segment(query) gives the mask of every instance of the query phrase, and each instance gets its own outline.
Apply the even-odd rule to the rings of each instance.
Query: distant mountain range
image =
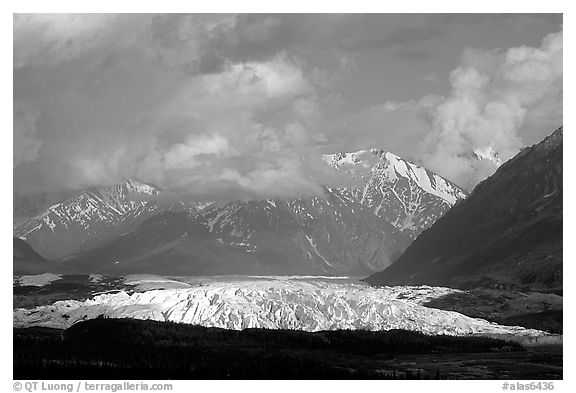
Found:
[[[93,250],[68,258],[66,262],[87,271],[96,268],[103,272],[124,273],[139,271],[160,274],[324,274],[330,275],[347,274],[360,275],[375,271],[391,263],[403,251],[410,241],[410,237],[377,217],[361,204],[347,200],[337,191],[331,191],[325,199],[313,198],[308,200],[280,201],[231,202],[220,206],[212,206],[196,215],[169,212],[157,215],[145,221],[135,230]]]
[[[524,150],[500,167],[494,175],[477,185],[469,197],[454,207],[414,241],[397,261],[384,270],[369,277],[366,281],[374,285],[439,285],[464,288],[479,286],[498,288],[516,287],[536,289],[562,288],[563,186],[563,128],[561,127],[540,143]]]
[[[182,202],[169,206],[160,206],[154,199],[160,191],[157,187],[129,180],[117,186],[93,188],[50,207],[15,230],[15,236],[27,242],[42,256],[83,271],[124,273],[139,272],[170,274],[292,274],[365,275],[383,269],[395,260],[416,236],[431,225],[458,201],[466,197],[465,192],[453,184],[424,168],[383,150],[372,149],[353,153],[341,153],[323,156],[326,163],[356,179],[359,186],[351,188],[325,189],[325,196],[294,200],[270,200],[211,204],[204,202]]]
[[[93,248],[108,241],[121,234],[129,232],[134,229],[141,223],[162,210],[159,205],[150,199],[159,195],[159,188],[132,180],[127,180],[118,185],[91,188],[53,205],[15,229],[14,236],[27,241],[37,252],[47,259],[55,260],[63,258],[73,253]],[[197,211],[197,204],[191,202],[186,204],[177,204],[170,206],[168,210],[186,210]]]
[[[141,222],[154,214],[157,208],[157,204],[151,204],[144,201],[139,202],[127,199],[131,193],[144,193],[151,196],[158,195],[157,190],[143,184],[129,181],[116,186],[108,186],[89,189],[53,205],[15,229],[14,236],[27,241],[39,254],[48,259],[59,259],[74,252],[101,244],[124,232],[132,230]]]

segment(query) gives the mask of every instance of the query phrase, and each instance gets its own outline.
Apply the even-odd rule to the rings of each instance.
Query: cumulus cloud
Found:
[[[309,85],[300,69],[283,55],[266,62],[233,64],[217,74],[200,75],[182,82],[176,91],[155,110],[154,118],[157,125],[146,132],[135,134],[136,140],[123,140],[115,139],[114,153],[98,151],[89,160],[84,152],[65,164],[75,173],[74,178],[87,179],[94,185],[124,177],[135,177],[156,184],[169,191],[215,198],[222,192],[228,197],[240,198],[299,193],[304,191],[319,194],[321,179],[314,177],[315,171],[310,171],[309,161],[301,162],[302,153],[297,148],[306,146],[308,132],[298,118],[304,122],[319,116],[314,105],[309,102],[313,87]],[[284,111],[290,112],[286,119],[270,119],[267,113],[272,105],[274,114]],[[292,147],[289,154],[285,151],[287,147]]]
[[[477,160],[476,156],[506,159],[527,143],[536,142],[562,114],[562,33],[547,37],[540,48],[521,47],[503,51],[467,50],[450,79],[450,94],[417,96],[409,101],[393,100],[394,91],[383,91],[381,101],[363,99],[364,91],[349,94],[352,80],[371,84],[375,64],[386,71],[391,56],[405,69],[429,60],[433,53],[426,51],[430,43],[447,36],[446,22],[430,23],[434,18],[420,15],[114,15],[14,15],[14,183],[20,193],[79,188],[134,178],[161,186],[170,198],[182,195],[200,199],[242,199],[323,194],[323,186],[345,185],[347,181],[321,162],[320,153],[381,147],[426,165],[462,185],[472,185],[495,169],[491,160]],[[439,86],[443,83],[440,71],[427,70],[414,81],[428,80]],[[371,62],[366,75],[367,58]]]
[[[449,93],[445,95],[428,95],[408,101],[396,101],[390,100],[355,111],[334,114],[335,119],[330,125],[337,130],[333,141],[337,148],[352,146],[363,148],[382,147],[421,164],[467,189],[471,189],[480,181],[495,172],[498,166],[518,153],[521,148],[538,142],[562,124],[563,79],[562,60],[562,31],[545,36],[539,47],[515,47],[504,50],[482,50],[469,48],[464,51],[456,67],[449,74]],[[440,81],[437,74],[429,74],[423,79]]]
[[[432,108],[429,113],[430,132],[420,146],[419,153],[425,165],[462,185],[470,187],[492,174],[500,163],[512,157],[523,147],[540,139],[562,123],[562,31],[545,37],[539,48],[523,47],[512,48],[505,51],[486,51],[470,49],[465,52],[460,66],[450,74],[451,93],[442,102]],[[530,113],[538,113],[537,118]]]
[[[134,178],[161,186],[167,193],[210,199],[256,198],[285,195],[322,194],[322,185],[337,179],[326,174],[323,163],[308,151],[316,138],[311,138],[309,130],[321,121],[322,115],[315,86],[306,75],[305,65],[298,58],[281,51],[265,59],[240,61],[223,51],[218,53],[224,60],[210,71],[189,65],[203,63],[206,56],[213,56],[215,48],[226,48],[225,44],[217,44],[223,33],[232,28],[230,17],[205,16],[177,17],[176,21],[162,15],[147,18],[51,15],[15,17],[15,45],[18,49],[15,58],[15,99],[30,102],[27,106],[19,105],[15,111],[15,168],[23,161],[40,163],[34,168],[37,176],[25,176],[34,181],[17,180],[19,187],[35,192],[39,189],[79,189],[95,185],[116,183],[125,178]],[[120,34],[127,24],[140,30],[125,36]],[[23,173],[33,170],[30,165],[17,170]],[[245,39],[255,40],[256,30]]]

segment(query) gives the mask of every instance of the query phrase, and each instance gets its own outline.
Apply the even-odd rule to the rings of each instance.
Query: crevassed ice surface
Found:
[[[424,301],[455,291],[447,288],[423,287],[393,287],[375,288],[359,284],[314,280],[282,279],[220,280],[195,281],[185,288],[153,289],[130,294],[124,291],[99,295],[85,301],[66,300],[32,309],[14,309],[14,327],[39,326],[66,328],[79,321],[99,317],[149,319],[239,330],[247,328],[294,329],[308,331],[343,329],[383,330],[404,329],[430,334],[465,335],[475,334],[486,335],[540,336],[547,333],[520,327],[498,325],[481,319],[471,318],[456,312],[428,308],[421,305]]]

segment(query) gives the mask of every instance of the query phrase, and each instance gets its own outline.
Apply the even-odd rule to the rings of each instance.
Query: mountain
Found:
[[[158,195],[159,191],[156,187],[132,180],[127,180],[117,185],[91,188],[53,205],[15,229],[14,236],[26,241],[37,252],[45,258],[53,260],[64,258],[72,253],[89,249],[104,243],[121,234],[129,232],[134,229],[142,222],[158,212],[161,206],[146,199]],[[180,206],[185,210],[192,206]]]
[[[13,274],[38,274],[50,271],[54,273],[73,273],[74,269],[57,262],[47,260],[40,255],[24,240],[14,237],[13,240]]]
[[[436,174],[418,165],[403,159],[392,153],[378,149],[372,149],[349,153],[340,153],[323,156],[324,160],[338,170],[344,171],[354,178],[361,180],[361,186],[343,190],[345,195],[370,209],[376,215],[400,230],[406,233],[412,238],[416,238],[421,232],[429,227],[458,201],[466,198],[466,193],[457,186]]]
[[[14,191],[13,196],[13,229],[17,228],[43,211],[50,206],[55,204],[57,202],[66,199],[72,195],[69,191],[55,191],[33,194],[22,194]]]
[[[251,254],[258,259],[261,266],[273,266],[272,274],[328,274],[361,275],[361,272],[378,270],[378,266],[387,266],[406,248],[410,241],[408,236],[376,216],[367,208],[353,199],[348,198],[343,191],[335,189],[326,189],[324,198],[315,197],[308,199],[265,201],[255,201],[244,203],[228,203],[221,207],[215,206],[201,213],[197,220],[208,227],[209,231],[226,245],[232,246]]]
[[[422,233],[410,246],[397,261],[383,271],[370,276],[366,281],[374,285],[444,285],[454,287],[486,286],[499,288],[514,287],[527,287],[533,289],[562,287],[563,184],[562,151],[563,130],[562,126],[540,143],[524,150],[500,167],[495,174],[478,185],[467,199],[457,204],[430,228]]]
[[[434,173],[388,152],[374,150],[326,155],[322,158],[336,170],[346,173],[359,186],[339,189],[325,188],[325,196],[293,200],[230,201],[207,206],[197,203],[183,201],[163,209],[145,197],[158,195],[159,189],[129,180],[118,186],[91,189],[48,209],[16,230],[15,236],[25,239],[41,255],[50,259],[64,259],[68,265],[82,270],[120,273],[133,272],[195,274],[326,274],[367,275],[384,268],[397,258],[415,236],[428,227],[454,204],[466,196],[462,190]]]
[[[66,262],[85,271],[96,269],[102,273],[124,273],[141,272],[163,274],[305,274],[362,276],[383,269],[398,257],[416,235],[431,224],[458,200],[465,197],[464,192],[441,177],[385,151],[374,149],[370,151],[329,155],[323,157],[326,162],[357,180],[358,187],[337,189],[325,188],[325,196],[291,200],[269,200],[216,203],[195,214],[160,214],[144,222],[135,230],[97,248],[68,258]]]
[[[195,214],[169,212],[157,215],[142,223],[137,229],[93,250],[67,258],[67,263],[82,270],[109,273],[126,273],[141,272],[163,274],[209,275],[214,274],[278,274],[365,275],[385,267],[398,257],[410,242],[409,236],[377,217],[366,207],[353,200],[347,199],[339,190],[326,190],[326,196],[307,199],[234,202],[213,205]]]
[[[39,261],[43,261],[46,259],[41,256],[28,244],[24,240],[13,237],[13,256],[15,260],[24,260]]]

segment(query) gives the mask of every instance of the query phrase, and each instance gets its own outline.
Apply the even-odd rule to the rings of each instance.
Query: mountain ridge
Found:
[[[372,148],[348,153],[343,152],[323,156],[324,161],[338,170],[344,170],[353,177],[360,177],[364,182],[363,186],[344,190],[363,204],[371,208],[376,215],[386,220],[399,229],[408,233],[414,239],[459,200],[465,199],[467,194],[456,185],[421,166],[382,149]]]
[[[515,286],[541,289],[562,286],[562,144],[563,126],[539,143],[524,149],[513,158],[505,163],[490,177],[477,185],[469,197],[454,207],[427,230],[422,233],[397,261],[383,271],[369,277],[365,280],[374,285],[448,285],[458,287],[480,286],[499,287]]]
[[[455,201],[465,198],[465,192],[438,175],[382,149],[324,155],[323,160],[333,168],[363,182],[359,187],[325,188],[325,196],[288,200],[230,201],[208,205],[197,203],[177,202],[169,208],[161,208],[153,201],[161,191],[154,186],[128,182],[119,188],[104,189],[105,199],[91,189],[79,196],[91,202],[88,217],[103,221],[92,236],[82,216],[71,218],[81,224],[73,236],[85,234],[89,239],[64,244],[63,251],[46,255],[46,244],[61,246],[54,238],[54,222],[50,218],[61,209],[75,203],[69,200],[53,206],[37,218],[20,227],[15,235],[27,240],[40,254],[88,268],[86,260],[116,272],[124,265],[144,261],[150,273],[170,273],[156,270],[149,259],[183,260],[190,259],[199,264],[199,256],[216,264],[213,269],[205,267],[201,274],[244,273],[237,265],[230,271],[230,264],[223,261],[231,258],[253,266],[249,273],[258,273],[258,269],[273,274],[368,274],[389,265],[408,245],[410,241],[449,209]],[[31,236],[40,224],[47,239],[43,242]],[[138,199],[127,202],[129,191],[134,191]],[[184,269],[188,275],[197,271]],[[99,205],[103,208],[106,215],[98,210]],[[151,251],[151,243],[159,248]]]

